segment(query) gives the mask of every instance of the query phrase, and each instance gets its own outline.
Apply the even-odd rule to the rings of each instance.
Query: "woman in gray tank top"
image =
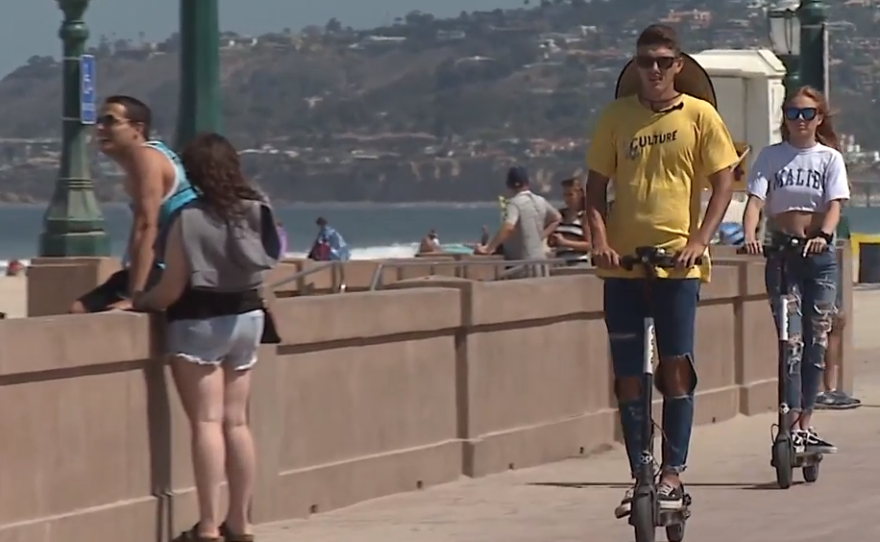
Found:
[[[255,452],[247,417],[251,375],[266,322],[260,290],[264,272],[276,264],[281,251],[273,214],[262,196],[242,175],[237,151],[225,138],[216,134],[199,135],[180,155],[189,179],[200,198],[181,209],[169,231],[165,253],[165,270],[158,285],[135,299],[135,307],[144,310],[164,310],[168,320],[167,347],[180,397],[191,425],[195,482],[198,495],[199,522],[179,539],[197,542],[251,542],[253,538],[248,516],[255,479]],[[220,509],[220,491],[223,480],[228,480],[229,506],[226,515]]]

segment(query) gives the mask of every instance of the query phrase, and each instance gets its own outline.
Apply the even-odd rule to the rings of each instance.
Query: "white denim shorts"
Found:
[[[258,349],[261,342],[264,324],[264,314],[261,309],[242,314],[222,316],[199,320],[179,320],[169,323],[167,339],[168,353],[194,363],[214,365],[224,364],[235,370],[248,370],[256,363]]]

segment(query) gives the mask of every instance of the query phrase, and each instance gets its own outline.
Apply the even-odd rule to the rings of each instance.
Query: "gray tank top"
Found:
[[[225,221],[211,213],[203,202],[196,200],[182,209],[179,218],[186,257],[191,270],[189,288],[222,292],[242,292],[259,288],[263,281],[264,272],[274,267],[280,256],[281,245],[272,211],[268,204],[260,201],[248,201],[245,214],[234,221]]]

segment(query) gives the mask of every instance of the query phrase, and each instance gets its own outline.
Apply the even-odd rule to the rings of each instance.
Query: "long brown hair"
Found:
[[[835,149],[839,151],[840,149],[839,139],[833,127],[832,116],[825,96],[819,91],[813,87],[809,86],[804,86],[799,88],[789,95],[785,102],[784,107],[788,107],[788,105],[795,97],[805,97],[815,102],[818,112],[822,117],[822,121],[818,126],[816,132],[816,140],[821,144]],[[786,120],[783,118],[781,126],[782,140],[789,141],[790,134],[786,124]]]
[[[241,215],[245,209],[244,200],[264,200],[263,196],[252,186],[242,173],[238,152],[226,138],[216,133],[203,133],[196,136],[186,147],[180,155],[188,179],[205,204],[220,217],[227,220],[233,219]]]

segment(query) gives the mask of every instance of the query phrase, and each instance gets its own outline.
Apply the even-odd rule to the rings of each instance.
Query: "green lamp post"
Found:
[[[39,242],[39,255],[47,257],[88,256],[107,256],[110,252],[109,238],[104,230],[104,223],[101,211],[94,193],[91,179],[87,149],[87,125],[83,123],[81,108],[85,91],[94,94],[94,80],[89,91],[81,79],[81,60],[89,33],[83,19],[89,0],[57,0],[64,17],[59,33],[63,46],[62,76],[63,92],[62,147],[60,168],[53,195],[44,216],[43,229]]]
[[[220,85],[219,80],[219,15],[218,0],[180,0],[180,78],[181,82],[178,113],[176,145],[179,150],[200,131],[221,131]]]
[[[797,0],[777,4],[772,8],[768,10],[769,34],[772,49],[785,67],[786,74],[783,82],[787,96],[801,85],[800,76],[801,59],[800,55],[801,45],[801,35],[800,22],[797,16]]]
[[[800,24],[801,84],[809,85],[824,93],[827,93],[827,51],[828,43],[826,26],[828,10],[826,4],[820,0],[802,0],[797,10],[797,14]]]

